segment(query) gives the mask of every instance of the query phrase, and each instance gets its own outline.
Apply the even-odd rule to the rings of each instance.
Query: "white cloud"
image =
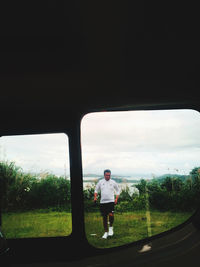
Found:
[[[180,173],[187,173],[194,167],[199,166],[200,152],[200,114],[192,110],[164,110],[162,111],[141,111],[119,112],[101,112],[88,114],[83,119],[81,125],[81,134],[83,169],[84,173],[93,173],[102,174],[104,169],[108,168],[112,169],[112,173],[129,175],[140,174],[161,174],[178,169]],[[69,174],[69,162],[68,139],[65,134],[46,134],[42,135],[14,136],[0,138],[0,159],[6,158],[11,161],[14,161],[26,171],[48,171],[57,174],[64,174],[65,170]]]
[[[39,135],[34,135],[12,136],[6,136],[1,138],[0,141],[1,148],[7,152],[3,154],[5,155],[0,155],[2,160],[14,161],[17,166],[21,166],[24,171],[33,172],[48,171],[52,173],[60,175],[64,174],[66,168],[68,174],[69,172],[69,160],[68,153],[69,155],[68,146],[68,137],[64,134],[43,134]]]
[[[101,171],[109,166],[118,173],[160,173],[165,172],[169,169],[178,169],[188,173],[195,164],[199,165],[198,161],[200,154],[200,116],[198,112],[191,110],[170,110],[168,111],[138,111],[98,113],[89,114],[84,117],[81,125],[82,133],[83,166],[85,172],[93,171],[101,169]]]

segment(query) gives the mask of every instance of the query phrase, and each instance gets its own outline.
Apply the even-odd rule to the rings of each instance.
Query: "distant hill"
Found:
[[[145,179],[147,178],[135,179],[130,179],[131,176],[113,175],[112,175],[111,179],[112,179],[118,183],[139,183],[141,179],[147,180]],[[170,174],[163,174],[163,175],[152,178],[148,178],[149,181],[154,180],[158,180],[160,182],[164,181],[166,177],[177,178],[181,179],[184,182],[189,177],[188,175]],[[103,175],[91,174],[86,174],[82,177],[93,178],[94,178],[94,180],[92,179],[84,179],[84,182],[94,182],[98,181],[104,178],[104,176]]]
[[[134,179],[128,179],[124,178],[112,177],[112,179],[118,183],[137,183],[141,180],[136,179],[138,180]]]
[[[125,179],[129,177],[130,176],[114,176],[114,175],[110,178],[113,180],[117,182],[118,183],[137,183],[141,180],[137,179]],[[88,178],[84,179],[84,182],[95,182],[100,180],[104,178],[104,176],[99,177],[101,176],[94,174],[86,174],[82,177],[86,177]],[[91,177],[91,178],[95,178],[93,179],[86,179]]]
[[[112,175],[112,178],[110,178],[118,183],[137,183],[141,180],[136,180],[132,179],[134,180],[124,178],[114,177]],[[99,178],[98,181],[104,178],[103,176]]]
[[[158,177],[154,178],[155,179],[160,181],[161,182],[166,179],[166,177],[174,178],[178,178],[182,180],[183,182],[190,177],[188,176],[190,175],[186,175],[172,174],[166,174],[162,175]]]

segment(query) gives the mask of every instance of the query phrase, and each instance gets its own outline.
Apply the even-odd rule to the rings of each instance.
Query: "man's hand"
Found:
[[[116,205],[118,201],[119,195],[117,195],[115,201],[115,205]]]
[[[97,199],[97,193],[94,193],[94,200],[93,200],[96,205]]]

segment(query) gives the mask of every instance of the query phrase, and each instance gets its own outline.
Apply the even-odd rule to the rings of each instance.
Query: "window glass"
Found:
[[[24,135],[12,136],[5,136],[0,138],[0,166],[1,200],[1,228],[4,235],[7,239],[16,238],[44,237],[67,236],[72,232],[71,207],[71,197],[70,188],[68,138],[66,134],[60,133],[58,134]]]
[[[192,215],[199,204],[200,182],[200,116],[198,111],[189,110],[166,110],[144,111],[101,112],[88,114],[83,118],[81,126],[83,171],[84,204],[85,208],[85,228],[88,240],[94,246],[101,248],[118,246],[143,239],[169,230],[184,222]],[[102,213],[102,208],[107,209],[105,203],[116,201],[116,192],[115,182],[120,189],[120,193],[117,204],[107,210]],[[109,169],[111,172],[110,181],[105,180],[104,169]],[[94,201],[95,186],[97,190],[97,201]],[[105,231],[109,234],[104,236]]]

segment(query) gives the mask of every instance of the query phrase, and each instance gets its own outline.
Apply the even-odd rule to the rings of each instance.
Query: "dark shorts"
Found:
[[[100,203],[100,211],[102,216],[108,215],[110,213],[114,213],[114,202],[111,202],[107,203]]]

